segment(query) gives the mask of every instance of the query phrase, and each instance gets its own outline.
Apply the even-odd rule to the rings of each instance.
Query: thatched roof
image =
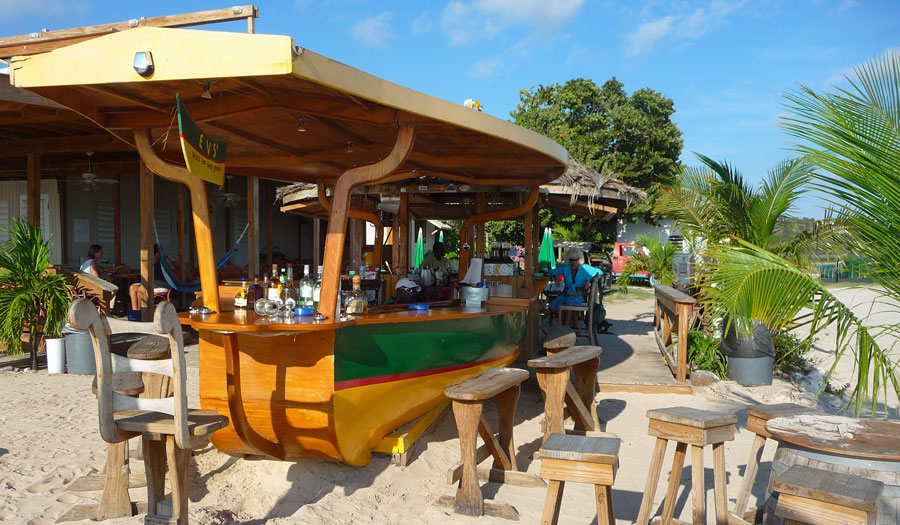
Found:
[[[568,163],[568,168],[561,177],[551,183],[541,186],[549,189],[551,193],[556,194],[564,193],[569,195],[573,205],[580,197],[585,197],[588,203],[592,203],[596,200],[603,199],[615,199],[625,201],[627,207],[637,202],[644,199],[648,196],[643,190],[629,186],[611,175],[603,175],[575,160],[570,157]]]

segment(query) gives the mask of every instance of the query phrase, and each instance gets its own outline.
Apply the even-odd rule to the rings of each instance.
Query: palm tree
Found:
[[[894,309],[900,302],[900,283],[897,279],[897,269],[900,265],[900,53],[893,51],[859,66],[849,88],[834,93],[818,94],[804,86],[786,96],[791,115],[783,121],[787,133],[806,142],[795,147],[809,162],[824,171],[814,175],[814,185],[830,196],[847,233],[843,240],[852,249],[872,261],[866,272],[893,301]],[[856,383],[851,393],[854,414],[859,416],[868,401],[874,418],[882,395],[886,402],[890,392],[900,401],[900,384],[896,364],[875,339],[880,335],[896,336],[900,331],[897,324],[885,327],[867,327],[862,320],[806,272],[773,250],[744,240],[732,245],[718,245],[709,253],[714,260],[709,266],[709,281],[717,286],[707,288],[709,307],[730,315],[732,320],[745,330],[757,317],[775,329],[805,326],[810,330],[810,340],[827,326],[835,326],[837,334],[834,363],[829,371],[830,376],[839,360],[850,350],[856,359]]]
[[[669,286],[675,282],[674,259],[676,248],[674,244],[662,241],[660,237],[652,237],[648,235],[638,235],[635,242],[643,249],[638,250],[636,255],[629,260],[616,282],[623,293],[627,293],[627,286],[634,274],[645,274],[656,283]],[[646,254],[643,248],[646,248]]]
[[[50,244],[44,237],[41,228],[23,220],[15,219],[9,231],[10,239],[0,250],[0,313],[0,340],[7,348],[8,353],[14,355],[22,352],[21,337],[26,323],[30,328],[30,336],[32,369],[36,368],[36,342],[35,333],[36,325],[42,321],[44,333],[57,338],[65,321],[71,296],[65,276],[46,272],[50,265]]]

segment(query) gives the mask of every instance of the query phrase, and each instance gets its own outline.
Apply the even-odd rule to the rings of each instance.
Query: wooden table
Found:
[[[779,444],[773,463],[768,489],[767,514],[775,507],[771,496],[775,478],[794,464],[802,464],[810,467],[853,474],[869,479],[881,481],[885,484],[883,495],[878,504],[878,524],[900,524],[900,422],[851,418],[839,416],[809,414],[772,419],[766,425],[766,429]]]

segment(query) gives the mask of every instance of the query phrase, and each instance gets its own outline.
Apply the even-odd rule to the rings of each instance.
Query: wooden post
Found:
[[[208,195],[205,182],[189,173],[186,168],[169,163],[160,158],[153,149],[149,129],[137,129],[135,133],[135,142],[142,160],[148,168],[162,177],[186,185],[190,191],[193,222],[202,292],[203,305],[214,312],[218,312],[220,308],[212,237]]]
[[[67,256],[67,227],[66,196],[67,198],[66,184],[58,184],[59,192],[59,208],[61,228],[60,233],[60,251],[62,264],[67,264],[68,259]],[[117,241],[116,247],[118,251],[118,239]],[[118,222],[118,215],[116,219]]]
[[[475,226],[475,230],[476,257],[483,260],[485,258],[486,248],[486,238],[485,221]],[[482,192],[477,193],[476,212],[479,215],[484,214],[486,209],[486,193]]]
[[[313,270],[317,272],[317,267],[321,262],[321,219],[315,217],[313,220]]]
[[[259,274],[259,180],[255,177],[247,177],[247,218],[249,226],[248,231],[248,277],[251,279]]]
[[[348,222],[349,229],[350,251],[349,264],[351,270],[358,272],[361,262],[362,244],[364,240],[364,236],[365,222],[355,219],[350,219]]]
[[[397,139],[390,153],[381,160],[373,164],[351,168],[342,174],[335,184],[326,240],[323,280],[320,304],[320,311],[327,319],[334,319],[340,282],[340,266],[347,223],[347,218],[351,190],[356,185],[375,182],[386,177],[404,162],[412,149],[415,134],[413,126],[400,125]]]
[[[526,295],[529,299],[528,322],[526,329],[526,343],[523,353],[526,360],[535,354],[535,351],[539,342],[537,335],[539,330],[539,322],[540,318],[537,306],[537,301],[533,299],[533,284],[534,262],[533,254],[534,248],[534,235],[535,231],[533,227],[534,213],[534,208],[526,212],[524,216],[524,246],[525,250],[524,257],[525,261],[524,270],[525,274],[524,279]]]
[[[187,281],[187,265],[184,256],[185,237],[187,233],[185,221],[186,198],[185,193],[185,188],[179,185],[177,191],[177,205],[176,212],[177,216],[176,221],[178,245],[177,248],[177,261],[182,270],[182,279]]]
[[[121,223],[120,219],[121,215],[121,176],[118,174],[114,176],[119,183],[114,185],[114,210],[113,214],[114,226],[114,264],[117,265],[121,264]]]
[[[399,213],[393,214],[391,235],[392,243],[392,258],[391,265],[399,269]]]
[[[382,264],[382,260],[384,237],[384,228],[383,224],[374,224],[375,230],[375,236],[373,246],[373,265],[376,269],[380,268]]]
[[[526,287],[531,290],[531,283],[533,276],[535,266],[533,256],[535,241],[534,237],[535,231],[533,226],[534,222],[534,209],[527,211],[524,217],[524,247],[526,251],[524,255],[525,263],[524,267]]]
[[[273,233],[273,223],[274,213],[272,200],[269,195],[270,183],[265,185],[266,219],[266,244],[267,248],[266,267],[267,272],[272,267],[273,255],[273,241],[272,237]]]
[[[28,220],[35,226],[41,226],[40,215],[40,197],[41,193],[40,186],[40,155],[35,153],[29,153],[27,156],[27,183],[26,187],[27,213]],[[45,238],[50,232],[44,232]]]
[[[147,168],[146,163],[140,162],[140,210],[141,238],[140,261],[141,285],[141,317],[144,322],[152,321],[154,311],[153,295],[154,279],[153,270],[154,262],[153,258],[154,198],[154,187],[153,174]]]
[[[542,229],[540,223],[540,199],[537,200],[533,212],[533,241],[534,243],[532,257],[534,271],[539,271],[539,256],[540,246],[542,239]]]
[[[404,278],[408,275],[409,238],[408,193],[401,193],[398,213],[399,217],[398,220],[399,226],[397,238],[398,243],[399,257],[397,263],[399,267],[398,275]]]

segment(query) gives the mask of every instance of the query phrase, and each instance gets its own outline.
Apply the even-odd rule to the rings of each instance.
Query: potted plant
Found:
[[[58,339],[66,317],[71,298],[69,286],[64,275],[47,272],[50,265],[50,241],[45,239],[41,228],[25,220],[14,219],[12,227],[8,229],[10,239],[0,249],[0,313],[0,340],[7,348],[8,353],[15,355],[22,352],[22,333],[27,325],[29,329],[29,341],[31,349],[31,369],[37,369],[37,349],[36,328],[42,324],[45,336]]]

